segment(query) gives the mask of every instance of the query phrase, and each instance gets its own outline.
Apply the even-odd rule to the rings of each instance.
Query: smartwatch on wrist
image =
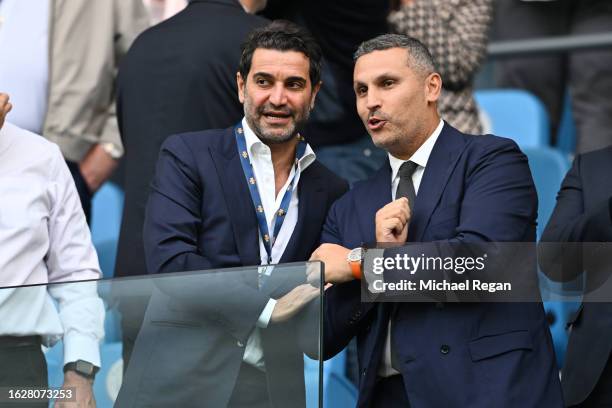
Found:
[[[364,253],[364,249],[362,247],[358,247],[353,249],[348,253],[347,257],[347,261],[349,264],[352,274],[354,278],[360,280],[362,276],[362,261]]]
[[[83,377],[93,380],[95,376],[99,369],[100,368],[84,360],[78,360],[76,361],[65,364],[63,369],[64,373],[70,370],[75,372]]]

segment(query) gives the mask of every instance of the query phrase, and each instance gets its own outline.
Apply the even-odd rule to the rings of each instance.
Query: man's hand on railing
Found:
[[[286,321],[296,314],[308,303],[319,296],[320,289],[309,284],[303,284],[296,287],[278,300],[274,307],[271,318],[271,322],[277,323]]]

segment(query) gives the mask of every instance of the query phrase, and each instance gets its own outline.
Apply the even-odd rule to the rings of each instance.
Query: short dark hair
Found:
[[[313,87],[320,82],[321,75],[322,55],[321,49],[313,37],[308,31],[293,23],[283,20],[276,20],[265,26],[256,29],[250,34],[245,42],[242,46],[242,51],[239,66],[239,73],[246,80],[251,67],[252,59],[255,50],[259,48],[282,51],[295,51],[303,53],[309,60],[309,76]]]
[[[425,75],[432,73],[437,71],[435,61],[428,48],[423,43],[416,39],[402,34],[383,34],[362,43],[354,54],[354,61],[363,56],[372,52],[385,50],[393,48],[402,48],[407,50],[408,54],[408,65],[413,69]]]

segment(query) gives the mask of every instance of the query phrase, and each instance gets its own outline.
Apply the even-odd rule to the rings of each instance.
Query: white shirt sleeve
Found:
[[[257,323],[257,327],[262,328],[266,328],[268,325],[272,315],[274,307],[275,307],[277,301],[274,299],[270,299],[264,308],[258,319]]]
[[[100,367],[99,341],[104,337],[104,305],[98,295],[96,282],[85,282],[53,285],[57,282],[68,282],[97,279],[101,277],[98,259],[96,254],[74,182],[58,148],[49,193],[52,205],[49,222],[49,249],[45,260],[48,270],[49,284],[48,289],[50,295],[59,302],[59,314],[64,333],[64,363],[82,359]]]

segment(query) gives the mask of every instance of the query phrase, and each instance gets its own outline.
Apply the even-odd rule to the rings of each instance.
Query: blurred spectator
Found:
[[[266,4],[263,0],[193,0],[182,12],[144,32],[136,41],[122,64],[119,74],[117,107],[120,131],[126,149],[125,174],[125,203],[117,257],[116,276],[129,276],[146,274],[142,234],[146,203],[160,147],[166,138],[173,134],[206,129],[225,128],[238,122],[243,115],[243,109],[238,97],[236,81],[241,44],[253,28],[265,24],[265,19],[246,13],[245,8],[254,13]],[[135,297],[121,304],[124,361],[128,361],[132,346],[141,324],[147,299]]]
[[[179,12],[186,7],[188,0],[142,0],[147,7],[151,15],[152,23],[156,24],[171,17]]]
[[[0,370],[0,387],[19,389],[30,387],[41,389],[48,386],[46,362],[40,344],[51,346],[62,338],[64,346],[64,387],[72,387],[80,407],[93,406],[92,384],[95,373],[100,365],[99,342],[103,335],[104,307],[97,293],[95,282],[88,282],[43,286],[48,283],[94,279],[99,279],[101,275],[97,258],[73,180],[57,146],[40,137],[4,121],[8,106],[6,94],[0,94],[0,288]],[[45,401],[37,405],[30,400],[27,406],[49,406]],[[59,304],[59,312],[55,306],[53,300]]]
[[[525,89],[533,93],[543,101],[548,111],[551,120],[553,140],[556,134],[563,110],[564,98],[568,87],[572,102],[572,111],[577,131],[577,149],[579,153],[599,149],[612,144],[612,97],[612,49],[572,52],[568,54],[552,54],[539,57],[509,58],[497,63],[497,80],[499,86]],[[545,1],[497,0],[496,5],[496,36],[498,40],[515,40],[566,35],[580,35],[598,33],[609,33],[612,29],[612,2],[608,0],[555,0]]]
[[[356,112],[353,85],[353,54],[361,42],[388,31],[387,18],[389,11],[389,4],[380,0],[298,0],[289,2],[281,0],[271,0],[264,14],[270,18],[282,18],[298,23],[310,31],[322,48],[324,59],[322,75],[323,86],[317,97],[317,103],[303,132],[305,137],[314,148],[318,158],[321,162],[340,176],[351,182],[366,178],[381,166],[386,160],[385,152],[377,148],[373,144]]]
[[[10,94],[15,104],[11,119],[15,124],[58,144],[74,178],[85,213],[89,219],[91,196],[111,174],[123,152],[117,126],[113,100],[115,74],[119,61],[135,37],[148,23],[148,16],[141,0],[72,1],[46,0],[1,0],[0,8],[0,88]]]
[[[442,118],[454,127],[465,133],[474,134],[481,134],[483,130],[480,122],[478,108],[473,97],[473,79],[486,55],[489,30],[493,12],[493,0],[395,0],[389,20],[392,31],[413,37],[424,43],[432,53],[443,81],[443,89],[439,102],[439,110]]]
[[[586,278],[581,307],[568,324],[571,329],[561,378],[565,402],[569,406],[592,407],[612,407],[612,303],[601,302],[599,297],[603,293],[605,301],[610,302],[610,280],[612,264],[610,245],[612,241],[612,181],[609,175],[612,174],[612,146],[604,149],[577,155],[572,166],[562,184],[554,211],[545,229],[541,240],[539,257],[541,269],[554,280],[564,282],[573,281],[584,273]],[[583,246],[575,243],[588,243]]]

